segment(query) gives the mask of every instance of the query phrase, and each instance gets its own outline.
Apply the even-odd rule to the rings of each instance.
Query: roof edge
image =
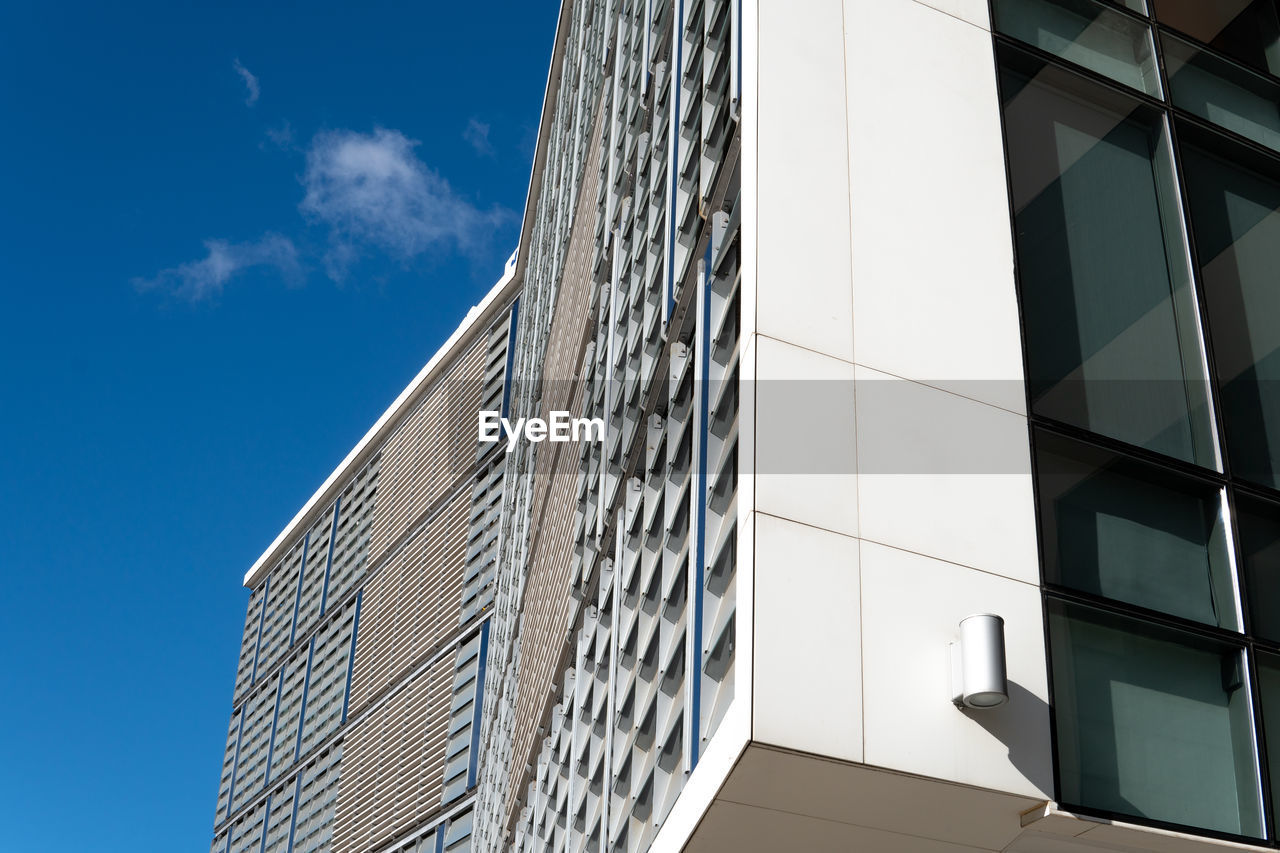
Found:
[[[453,351],[468,341],[508,301],[503,296],[515,294],[517,277],[516,253],[506,261],[503,274],[480,302],[469,310],[462,322],[328,477],[247,571],[243,580],[244,587],[252,588],[266,573],[290,541],[318,507],[329,503],[350,474],[371,455],[400,423],[401,418],[420,397],[434,378],[446,367]]]

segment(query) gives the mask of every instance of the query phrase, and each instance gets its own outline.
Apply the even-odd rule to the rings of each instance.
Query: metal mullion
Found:
[[[1056,800],[1061,801],[1059,744],[1053,670],[1053,665],[1047,596],[1044,586],[1044,543],[1040,505],[1040,479],[1035,475],[1036,439],[1032,414],[1033,408],[1027,340],[1016,232],[1017,211],[1015,207],[1005,112],[1005,96],[1001,71],[1001,39],[993,26],[996,19],[994,4],[997,0],[987,0],[989,19],[992,23],[992,65],[997,88],[1002,154],[1009,222],[1009,238],[1013,262],[1014,292],[1018,315],[1018,325],[1027,427],[1028,445],[1030,453],[1033,509],[1035,514],[1043,645],[1043,653],[1046,666],[1046,696],[1048,707],[1053,795]]]
[[[1188,252],[1192,265],[1192,284],[1197,304],[1214,422],[1217,429],[1223,472],[1214,471],[1034,413],[1020,271],[1016,238],[1012,243],[1028,420],[1028,440],[1033,464],[1032,483],[1037,525],[1037,546],[1041,572],[1041,595],[1049,709],[1050,738],[1055,794],[1061,801],[1059,749],[1048,602],[1054,600],[1077,604],[1223,643],[1242,650],[1250,683],[1257,767],[1262,790],[1265,840],[1137,817],[1139,822],[1275,848],[1270,795],[1255,649],[1280,654],[1280,642],[1258,640],[1249,634],[1247,595],[1240,563],[1242,559],[1234,492],[1275,500],[1278,495],[1258,484],[1238,484],[1229,472],[1221,410],[1217,404],[1219,390],[1200,279],[1200,269],[1191,230],[1189,209],[1175,124],[1186,116],[1166,101],[1123,86],[1087,68],[1073,66],[1048,53],[992,30],[993,62],[999,84],[1002,50],[1017,50],[1053,66],[1078,75],[1160,111],[1168,126]],[[1241,633],[1193,622],[1045,583],[1044,541],[1039,478],[1035,470],[1037,428],[1166,469],[1226,492],[1235,560],[1234,570],[1240,596]],[[1162,92],[1167,99],[1170,94],[1158,27],[1153,27],[1154,13],[1144,17],[1129,9],[1112,6],[1151,27]],[[1005,172],[1011,228],[1015,226],[1018,212],[1014,209],[1007,133],[1001,92],[1001,122]],[[1079,807],[1080,812],[1133,821],[1135,816]],[[1238,138],[1194,116],[1184,119],[1234,140]],[[1240,141],[1250,149],[1271,159],[1278,154],[1249,140]],[[994,0],[988,2],[992,22],[995,18]]]
[[[1255,764],[1261,801],[1260,805],[1263,818],[1263,835],[1274,844],[1276,840],[1275,816],[1271,807],[1272,799],[1267,747],[1262,715],[1261,689],[1254,644],[1247,641],[1245,653],[1245,668],[1250,690],[1250,709],[1253,722],[1253,728],[1255,752]]]
[[[1254,156],[1273,161],[1280,161],[1280,151],[1269,147],[1217,124],[1175,105],[1170,104],[1167,108],[1172,114],[1176,121],[1196,126],[1200,130],[1223,138],[1230,143],[1249,149]]]
[[[991,33],[997,44],[997,68],[999,68],[999,48],[1016,50],[1069,73],[1078,75],[1118,93],[1138,101],[1147,106],[1163,111],[1167,109],[1167,103],[1162,99],[1129,87],[1113,79],[1086,67],[1075,64],[1035,46],[998,32]]]
[[[1235,498],[1234,479],[1224,412],[1221,404],[1222,390],[1207,299],[1204,291],[1202,270],[1186,179],[1177,119],[1187,113],[1173,105],[1172,91],[1164,53],[1161,27],[1157,26],[1154,40],[1156,61],[1162,89],[1169,104],[1165,118],[1168,129],[1188,255],[1191,261],[1192,288],[1198,313],[1213,421],[1216,426],[1219,460],[1226,483],[1223,493],[1227,515],[1227,534],[1231,547],[1230,562],[1238,602],[1240,626],[1245,639],[1244,665],[1249,684],[1249,695],[1255,766],[1262,819],[1262,833],[1269,842],[1276,844],[1276,815],[1272,806],[1273,800],[1256,653],[1252,633],[1248,583],[1243,566],[1244,557]],[[1264,147],[1245,140],[1247,150],[1258,151]],[[1211,124],[1192,117],[1192,126],[1204,127]],[[1239,138],[1237,134],[1227,133],[1226,139]]]
[[[1268,71],[1260,69],[1233,57],[1223,51],[1208,44],[1167,24],[1153,18],[1157,33],[1156,41],[1159,42],[1158,33],[1164,32],[1175,38],[1186,42],[1201,51],[1228,62],[1250,72],[1257,74],[1274,82],[1280,84],[1280,76]]]
[[[1154,610],[1130,603],[1075,589],[1060,584],[1046,582],[1043,586],[1046,597],[1091,608],[1100,611],[1150,624],[1155,624],[1168,629],[1197,636],[1203,639],[1221,643],[1244,649],[1248,640],[1245,634],[1225,628],[1191,620],[1161,611]]]
[[[1226,475],[1177,458],[1164,455],[1082,427],[1033,413],[1027,417],[1032,426],[1074,441],[1088,445],[1097,449],[1123,456],[1197,481],[1202,485],[1218,488],[1228,487],[1232,483]]]

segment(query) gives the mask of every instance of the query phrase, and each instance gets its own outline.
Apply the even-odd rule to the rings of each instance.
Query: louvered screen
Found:
[[[335,853],[363,853],[400,836],[431,815],[441,804],[442,780],[454,660],[452,654],[442,656],[353,725],[345,736],[345,757],[334,844]]]

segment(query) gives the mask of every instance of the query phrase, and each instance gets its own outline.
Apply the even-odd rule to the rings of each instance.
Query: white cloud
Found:
[[[260,88],[258,78],[253,74],[236,58],[233,62],[233,68],[239,75],[242,79],[247,89],[247,94],[245,102],[246,106],[253,106],[258,100],[260,93]]]
[[[489,139],[490,125],[472,117],[463,132],[463,139],[467,142],[482,156],[494,156],[494,149]]]
[[[278,127],[268,127],[265,132],[267,137],[274,146],[282,150],[293,150],[295,147],[294,142],[295,140],[293,128],[288,120],[284,120]]]
[[[331,276],[339,280],[357,255],[360,245],[372,245],[404,260],[441,245],[453,244],[464,251],[480,247],[493,229],[510,219],[510,212],[498,206],[483,212],[453,191],[446,180],[416,157],[413,149],[418,143],[397,131],[378,128],[368,135],[349,131],[324,132],[315,137],[308,152],[303,182],[306,194],[299,208],[307,215],[329,227],[330,247],[326,260]]]
[[[296,248],[291,240],[276,233],[267,233],[257,241],[237,243],[214,239],[203,242],[208,254],[203,258],[163,270],[151,279],[135,279],[133,284],[141,290],[166,289],[183,298],[198,301],[218,295],[228,281],[243,271],[256,267],[274,267],[287,279],[298,279],[302,274]]]

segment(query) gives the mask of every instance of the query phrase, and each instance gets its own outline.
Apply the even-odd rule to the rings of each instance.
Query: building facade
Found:
[[[212,851],[551,851],[738,850],[1017,851],[1271,849],[1280,837],[1280,555],[1280,21],[1275,0],[564,0],[559,17],[521,240],[500,282],[245,576],[250,596],[215,821]],[[1002,617],[1006,701],[994,708],[957,707],[951,660],[963,619],[978,612]],[[476,434],[480,411],[524,420],[566,413],[603,425],[593,438],[559,443],[514,431],[488,443]]]

